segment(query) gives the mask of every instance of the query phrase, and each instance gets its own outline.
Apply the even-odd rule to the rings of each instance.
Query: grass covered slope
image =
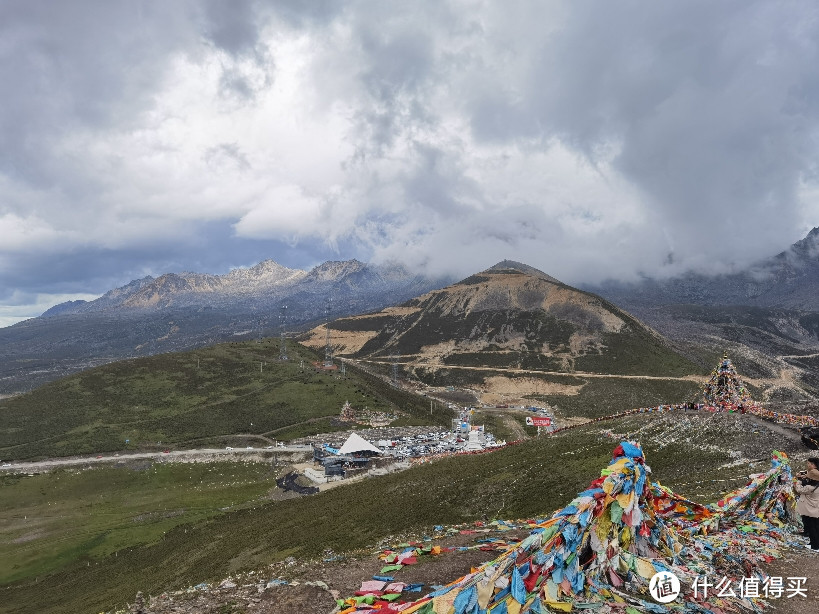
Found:
[[[586,382],[576,395],[533,395],[536,399],[550,404],[561,415],[593,418],[641,407],[654,407],[661,404],[678,403],[699,400],[702,393],[702,385],[697,381],[665,379],[648,380],[604,378],[587,378]]]
[[[66,470],[26,477],[18,475],[0,475],[0,490],[4,495],[0,501],[0,585],[22,578],[42,576],[76,562],[99,559],[124,548],[160,541],[164,533],[179,525],[196,523],[221,513],[222,508],[235,508],[252,502],[276,487],[273,467],[259,463],[170,464],[138,462],[125,467],[101,467],[85,470]]]
[[[221,578],[237,570],[253,568],[290,556],[319,557],[327,547],[338,553],[375,545],[381,538],[406,532],[430,530],[431,526],[490,518],[517,518],[547,515],[563,506],[601,472],[621,438],[639,438],[656,480],[704,503],[714,500],[716,496],[745,482],[746,474],[767,468],[770,450],[793,445],[744,416],[723,414],[697,415],[671,413],[638,415],[598,425],[588,425],[553,436],[535,439],[491,454],[455,457],[395,474],[337,488],[307,498],[277,502],[232,512],[203,523],[171,530],[161,542],[90,562],[82,560],[36,583],[33,578],[0,589],[0,600],[10,612],[97,612],[132,599],[138,590],[152,593]],[[763,459],[757,464],[730,465],[740,456]]]
[[[337,374],[314,371],[310,364],[320,358],[313,350],[292,343],[289,348],[290,361],[278,362],[278,341],[225,343],[191,352],[166,354],[114,363],[55,381],[30,393],[0,402],[0,460],[21,459],[43,456],[61,456],[163,445],[193,445],[208,438],[233,434],[263,434],[299,425],[299,433],[319,432],[328,426],[322,422],[311,426],[309,420],[337,415],[347,399],[353,406],[389,412],[399,410],[408,414],[402,422],[447,424],[448,416],[441,410],[433,415],[423,400],[394,389],[377,378],[349,367],[345,378]]]

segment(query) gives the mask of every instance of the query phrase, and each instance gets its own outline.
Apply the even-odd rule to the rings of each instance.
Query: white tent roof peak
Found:
[[[381,451],[356,433],[352,433],[339,450],[339,454],[349,454],[359,452],[370,452],[381,453]]]

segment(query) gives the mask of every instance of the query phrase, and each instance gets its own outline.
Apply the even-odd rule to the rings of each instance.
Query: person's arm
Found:
[[[809,479],[819,481],[819,469],[812,468],[807,471],[806,477]]]

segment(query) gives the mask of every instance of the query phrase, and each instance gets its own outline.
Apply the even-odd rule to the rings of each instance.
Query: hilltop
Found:
[[[573,288],[532,267],[508,260],[461,281],[377,312],[336,319],[329,324],[331,343],[336,353],[368,364],[400,365],[402,375],[432,385],[454,385],[471,389],[480,401],[493,404],[520,403],[535,399],[549,402],[578,395],[583,390],[617,394],[631,387],[626,403],[631,407],[657,399],[683,400],[694,391],[690,377],[701,369],[678,353],[662,336],[601,297]],[[317,349],[325,344],[326,330],[324,324],[308,332],[303,342]],[[600,395],[581,412],[594,411],[601,401]]]
[[[472,366],[525,369],[570,373],[579,372],[648,375],[676,375],[692,373],[693,366],[673,351],[661,336],[624,311],[598,296],[573,288],[531,267],[505,261],[457,283],[374,313],[337,319],[330,324],[332,343],[338,354],[361,359],[387,359],[400,354],[402,363],[417,366]],[[315,348],[323,343],[326,329],[322,326],[312,330],[306,343]]]

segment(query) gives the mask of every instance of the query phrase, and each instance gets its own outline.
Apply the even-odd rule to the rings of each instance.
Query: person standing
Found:
[[[796,512],[800,514],[806,534],[809,538],[811,550],[819,552],[819,458],[811,457],[806,460],[806,468],[796,474],[795,490],[799,495],[796,508]]]

